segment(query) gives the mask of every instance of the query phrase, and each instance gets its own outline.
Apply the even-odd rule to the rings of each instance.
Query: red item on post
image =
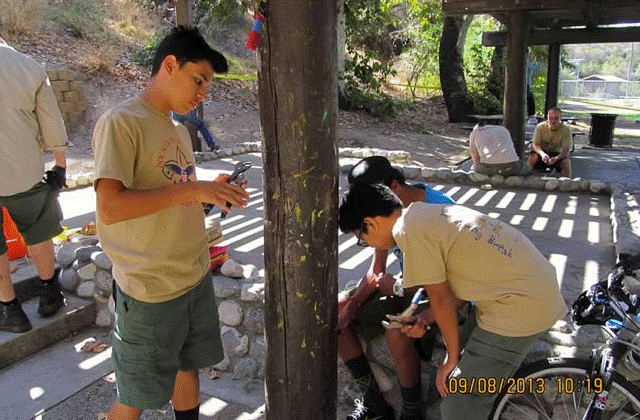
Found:
[[[264,16],[260,13],[256,13],[254,17],[254,21],[252,29],[249,34],[247,42],[247,48],[252,51],[254,51],[257,49],[263,28],[263,24],[265,20]]]

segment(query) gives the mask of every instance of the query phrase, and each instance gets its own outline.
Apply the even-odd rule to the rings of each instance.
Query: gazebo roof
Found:
[[[490,14],[500,21],[507,23],[506,13],[516,10],[526,10],[533,29],[595,28],[613,25],[631,25],[640,23],[640,3],[636,0],[522,0],[518,1],[510,0],[443,0],[443,10],[445,14],[455,15],[466,14]]]

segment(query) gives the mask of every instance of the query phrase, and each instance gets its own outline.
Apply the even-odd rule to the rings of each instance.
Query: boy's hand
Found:
[[[54,193],[58,193],[62,188],[67,186],[66,183],[66,168],[64,167],[55,166],[50,170],[45,172],[44,178],[46,183],[50,185]]]
[[[415,321],[413,322],[406,320],[404,323],[405,325],[401,327],[401,332],[402,332],[409,337],[414,338],[421,338],[426,332],[430,328]]]
[[[380,291],[383,295],[395,295],[394,288],[395,282],[396,284],[396,279],[392,276],[388,274],[379,274],[377,281],[378,287]]]
[[[342,300],[338,303],[338,320],[336,330],[339,331],[347,327],[352,320],[356,319],[359,310],[359,306],[353,297],[347,297],[346,299]]]
[[[202,182],[201,197],[200,201],[217,205],[224,211],[228,213],[231,210],[227,207],[227,203],[230,203],[232,207],[241,208],[245,206],[248,200],[248,194],[242,187],[224,182],[216,181],[198,181]]]
[[[459,361],[459,358],[451,358],[448,353],[441,366],[438,368],[436,376],[436,385],[440,395],[445,398],[448,394],[448,380],[451,373],[456,367]]]
[[[421,338],[431,327],[431,325],[436,321],[430,308],[427,308],[416,316],[411,316],[412,319],[402,320],[401,321],[408,325],[402,327],[401,331],[409,337],[416,338]]]

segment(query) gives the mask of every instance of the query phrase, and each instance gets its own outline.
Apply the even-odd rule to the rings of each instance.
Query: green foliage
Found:
[[[411,67],[411,71],[408,77],[408,83],[411,94],[415,99],[417,86],[426,85],[439,84],[438,70],[439,66],[439,50],[440,38],[442,33],[443,19],[440,0],[408,0],[409,9],[407,18],[402,22],[405,37],[410,40],[409,47],[403,55],[403,58],[407,59]]]
[[[107,34],[104,27],[105,14],[104,9],[98,7],[90,0],[65,0],[49,10],[51,20],[62,27],[68,34],[81,38],[86,38],[99,40],[104,39]]]
[[[482,46],[482,33],[499,30],[499,25],[493,18],[483,15],[476,17],[470,25],[466,35],[464,54],[464,60],[465,76],[469,92],[474,104],[475,112],[482,114],[501,114],[503,109],[504,69],[504,58],[497,61],[493,60],[495,49]],[[492,64],[498,68],[493,72]]]
[[[398,4],[400,0],[345,0],[346,35],[347,43],[347,55],[345,65],[345,91],[352,107],[365,109],[375,115],[383,118],[393,114],[396,103],[380,89],[390,75],[395,75],[389,51],[393,50],[393,31],[389,29],[397,26],[397,21],[393,14],[393,7]]]
[[[148,40],[146,44],[133,53],[131,57],[133,61],[138,63],[144,66],[150,66],[152,65],[155,52],[159,44],[166,34],[165,32],[157,32],[152,38]]]
[[[252,4],[251,0],[197,0],[195,4],[195,19],[198,26],[206,32],[210,34],[219,33],[229,26],[234,20],[246,14]]]
[[[348,47],[348,53],[351,58],[345,61],[345,90],[352,107],[356,108],[365,109],[377,117],[385,118],[393,115],[396,102],[391,97],[380,90],[382,85],[389,75],[394,73],[390,66],[374,59],[376,54],[373,50],[367,50],[363,53]]]

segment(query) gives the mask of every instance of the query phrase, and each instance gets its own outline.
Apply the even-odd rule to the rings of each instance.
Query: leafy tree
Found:
[[[345,12],[347,56],[345,62],[345,92],[348,102],[342,104],[348,107],[365,109],[377,116],[383,117],[391,115],[396,105],[392,98],[380,90],[388,77],[395,74],[391,60],[393,56],[399,32],[395,31],[398,25],[398,20],[392,12],[395,6],[402,2],[398,0],[345,0]]]

